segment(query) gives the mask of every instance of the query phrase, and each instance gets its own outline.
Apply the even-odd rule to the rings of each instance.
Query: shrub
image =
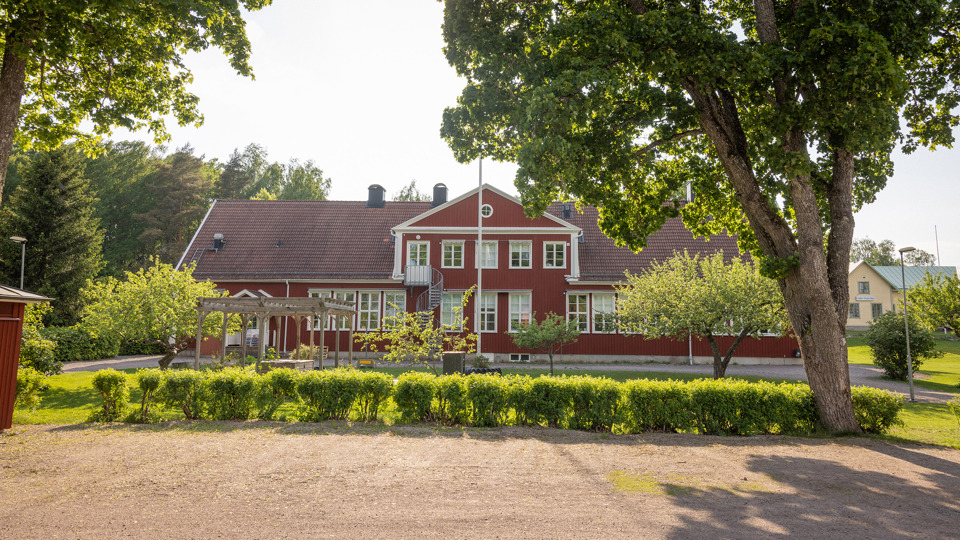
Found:
[[[665,381],[640,379],[624,382],[625,420],[627,431],[632,432],[658,431],[663,432],[675,432],[692,430],[694,426],[694,418],[691,408],[688,384],[679,381],[669,380]]]
[[[170,406],[178,408],[184,413],[186,419],[191,420],[200,419],[205,416],[207,388],[204,382],[207,372],[200,372],[192,370],[164,370],[159,395],[164,404]]]
[[[571,391],[572,413],[570,419],[570,429],[598,431],[612,431],[614,424],[620,422],[621,384],[606,377],[599,377],[580,376],[570,378],[568,383]]]
[[[48,327],[41,331],[42,336],[57,343],[56,352],[56,357],[59,362],[87,361],[113,357],[119,354],[120,344],[118,338],[111,336],[93,336],[85,329],[76,326],[72,327]]]
[[[570,412],[572,401],[572,388],[565,377],[540,376],[532,380],[529,389],[530,394],[525,403],[525,415],[528,422],[535,424],[540,424],[544,422],[550,427],[563,427]]]
[[[433,417],[431,408],[436,389],[436,376],[430,374],[417,372],[408,372],[400,375],[394,391],[394,400],[401,415],[400,422],[411,422],[424,421]]]
[[[205,381],[209,406],[209,413],[211,418],[217,420],[247,420],[251,415],[256,397],[258,375],[251,370],[236,368],[226,368],[221,371],[211,372]]]
[[[955,396],[949,403],[948,401],[948,406],[950,410],[956,417],[959,425],[960,425],[960,396]]]
[[[16,407],[20,407],[32,410],[36,409],[41,400],[40,393],[44,388],[44,384],[45,378],[44,374],[31,367],[26,367],[20,366],[17,371],[16,390],[14,405]]]
[[[164,345],[156,342],[136,341],[121,340],[119,348],[118,355],[153,355],[164,354],[166,351]]]
[[[495,427],[504,423],[507,411],[507,405],[508,386],[501,376],[489,374],[472,375],[466,379],[467,397],[472,407],[472,425],[479,427]]]
[[[351,410],[358,397],[361,388],[360,375],[355,369],[345,368],[331,370],[309,371],[298,380],[297,389],[301,404],[298,413],[298,418],[302,421],[318,422],[329,419],[348,419]]]
[[[319,346],[312,346],[308,344],[301,343],[295,348],[290,357],[291,359],[304,360],[310,359],[311,349],[312,347],[313,353],[312,360],[320,360],[323,352]]]
[[[469,417],[469,404],[466,381],[466,377],[460,374],[453,374],[440,377],[436,380],[437,413],[441,422],[452,425],[465,423]]]
[[[898,417],[903,407],[903,399],[900,395],[884,390],[862,386],[851,388],[854,411],[859,425],[865,432],[880,434],[884,433],[894,426],[903,424],[903,421]]]
[[[22,331],[19,364],[21,366],[32,368],[46,375],[59,374],[62,370],[62,362],[56,361],[56,342],[43,337],[41,333],[43,315],[51,310],[48,303],[30,304],[25,307],[24,320]]]
[[[870,348],[874,364],[883,369],[886,375],[892,379],[907,380],[906,340],[903,314],[891,312],[883,314],[872,322],[864,337]],[[913,370],[917,372],[925,359],[942,357],[943,353],[936,350],[936,342],[931,331],[914,319],[909,319],[910,348]]]
[[[296,387],[302,373],[291,369],[274,369],[259,378],[257,397],[257,417],[264,420],[273,420],[278,409],[286,400],[296,396]]]
[[[360,382],[359,395],[357,401],[360,419],[367,421],[377,421],[380,410],[385,406],[387,401],[394,391],[393,379],[389,374],[371,372],[359,374]]]
[[[514,410],[515,414],[515,425],[521,426],[525,426],[529,423],[534,422],[536,413],[532,404],[531,394],[532,380],[529,376],[523,375],[511,375],[503,377],[507,388],[507,406]]]
[[[134,423],[152,423],[160,420],[159,416],[152,407],[153,402],[161,385],[163,375],[160,369],[141,369],[137,371],[137,380],[138,386],[142,393],[141,405],[139,411],[133,411],[126,421]]]
[[[120,420],[124,415],[128,405],[127,401],[129,392],[125,373],[112,369],[106,369],[97,372],[92,379],[93,386],[101,395],[103,402],[102,407],[90,415],[88,422],[112,422]]]

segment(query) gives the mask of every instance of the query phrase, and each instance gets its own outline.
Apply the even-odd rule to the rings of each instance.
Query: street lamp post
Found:
[[[9,239],[21,245],[21,267],[20,286],[21,291],[24,286],[24,279],[25,257],[25,244],[27,240],[26,238],[19,236],[13,236]]]
[[[901,261],[901,268],[902,286],[904,301],[904,309],[905,329],[906,345],[907,363],[908,379],[910,391],[910,403],[915,401],[913,381],[912,358],[911,359],[909,332],[908,319],[907,294],[907,288],[905,282],[904,253],[915,251],[916,247],[904,247],[899,250]]]

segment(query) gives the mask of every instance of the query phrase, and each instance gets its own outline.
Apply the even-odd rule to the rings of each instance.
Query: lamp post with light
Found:
[[[916,247],[904,247],[899,250],[901,261],[901,268],[902,286],[904,301],[904,309],[905,329],[906,343],[907,365],[908,379],[910,391],[910,403],[915,401],[913,381],[912,358],[911,359],[908,319],[907,296],[907,288],[905,282],[904,253],[915,251]]]
[[[19,236],[13,236],[9,239],[21,245],[21,267],[20,286],[21,291],[24,286],[24,279],[25,257],[25,244],[27,240],[26,238]]]

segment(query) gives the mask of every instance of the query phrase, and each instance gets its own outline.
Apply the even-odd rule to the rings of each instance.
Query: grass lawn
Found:
[[[916,386],[932,390],[957,394],[960,393],[960,349],[960,342],[950,340],[943,333],[935,334],[937,341],[937,348],[945,353],[942,358],[925,360],[918,372],[927,378],[914,378]],[[847,339],[848,349],[848,360],[850,364],[874,365],[869,350],[862,333],[851,333]]]

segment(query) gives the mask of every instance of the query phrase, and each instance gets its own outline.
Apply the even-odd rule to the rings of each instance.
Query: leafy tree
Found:
[[[899,380],[906,380],[908,375],[907,368],[906,341],[904,319],[903,314],[889,311],[872,321],[865,335],[866,342],[870,348],[874,364],[882,368],[888,377]],[[925,359],[943,357],[943,352],[936,350],[936,342],[930,329],[925,325],[914,318],[909,319],[910,349],[913,372],[919,370]]]
[[[529,323],[520,323],[510,336],[514,344],[521,349],[528,349],[547,354],[550,362],[550,375],[554,373],[553,357],[562,349],[563,345],[575,342],[580,335],[579,320],[568,320],[550,311],[541,322],[537,322],[534,315]]]
[[[891,155],[898,140],[906,147],[950,145],[956,119],[960,4],[943,0],[893,0],[881,3],[841,2],[663,2],[658,0],[499,2],[484,0],[446,0],[444,28],[446,58],[467,81],[456,107],[445,110],[441,133],[462,163],[484,156],[518,163],[516,184],[529,214],[540,214],[555,200],[573,199],[600,207],[600,228],[619,243],[637,249],[670,218],[680,216],[696,235],[725,230],[737,235],[742,250],[751,252],[765,275],[776,278],[800,344],[822,424],[834,431],[860,431],[852,407],[844,337],[848,301],[847,272],[854,225],[853,211],[873,199],[892,171]],[[690,180],[697,197],[691,205],[672,201],[671,194]]]
[[[393,197],[393,201],[412,201],[419,202],[430,201],[430,195],[419,191],[416,186],[416,181],[414,178],[408,185],[400,189],[400,191]]]
[[[41,332],[44,328],[42,320],[43,316],[51,311],[49,303],[26,304],[23,324],[19,362],[20,367],[30,368],[47,375],[61,374],[63,363],[57,360],[56,355],[57,342],[44,338]]]
[[[960,279],[955,273],[948,276],[941,274],[932,275],[927,272],[920,282],[908,291],[911,314],[916,313],[918,319],[935,328],[941,326],[951,328],[955,335],[960,339]]]
[[[868,237],[854,239],[851,249],[850,258],[851,263],[863,261],[874,266],[900,266],[899,252],[891,240],[883,240],[878,244]],[[934,255],[919,249],[904,254],[904,263],[913,266],[928,266],[935,265],[936,259]]]
[[[208,281],[197,282],[192,276],[192,266],[177,272],[171,265],[155,260],[150,268],[126,273],[123,282],[110,277],[96,283],[92,283],[82,292],[87,300],[81,325],[95,335],[118,336],[121,340],[151,343],[163,347],[164,355],[159,361],[160,368],[166,369],[177,354],[193,344],[196,335],[198,320],[197,304],[200,297],[218,297],[226,294],[215,290],[215,285]],[[223,317],[221,313],[212,313],[204,319],[202,335],[217,337],[221,336]],[[232,318],[227,332],[236,332],[239,328]]]
[[[249,200],[277,200],[277,195],[269,191],[265,188],[261,188],[258,193],[254,194]]]
[[[312,159],[302,163],[296,159],[292,159],[286,168],[286,173],[282,189],[278,198],[282,200],[326,200],[331,184],[331,180],[322,176],[323,172],[315,164]]]
[[[249,199],[259,191],[253,189],[263,177],[268,166],[266,149],[256,144],[251,143],[241,152],[236,148],[224,166],[214,186],[214,197],[220,199]]]
[[[81,306],[80,290],[87,280],[94,278],[102,267],[101,248],[103,233],[93,215],[93,198],[89,183],[84,174],[84,158],[73,146],[66,146],[33,155],[22,169],[23,181],[4,208],[2,229],[5,238],[15,234],[27,238],[24,280],[24,288],[53,298],[52,311],[47,317],[47,324],[70,325],[77,320]],[[21,262],[21,247],[6,241],[2,246],[4,257],[4,276],[7,283],[19,285]]]
[[[618,312],[621,328],[628,332],[641,334],[650,339],[665,336],[685,341],[691,335],[707,339],[714,358],[714,378],[722,378],[736,349],[746,337],[756,337],[765,332],[782,333],[789,325],[775,281],[760,275],[752,265],[735,258],[727,265],[721,252],[708,257],[691,256],[687,253],[679,254],[662,263],[654,262],[650,270],[641,275],[627,274],[627,283],[618,289]],[[731,335],[736,337],[724,353],[721,350],[717,337]]]
[[[164,116],[171,115],[179,124],[202,123],[197,97],[186,90],[193,76],[184,66],[184,55],[214,46],[224,50],[233,68],[241,75],[253,76],[248,62],[250,47],[241,10],[257,11],[271,0],[188,0],[177,2],[148,2],[121,0],[94,3],[78,1],[40,0],[25,2],[1,0],[0,34],[3,38],[0,72],[0,191],[15,135],[25,148],[32,143],[49,149],[70,138],[85,147],[116,126],[132,129],[148,128],[159,141],[167,138]]]

